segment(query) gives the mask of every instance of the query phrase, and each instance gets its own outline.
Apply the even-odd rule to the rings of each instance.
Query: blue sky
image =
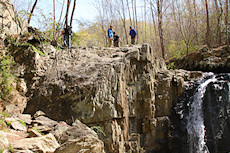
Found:
[[[76,5],[75,13],[74,18],[75,19],[73,22],[73,31],[75,31],[79,30],[79,24],[77,23],[81,22],[88,23],[93,22],[97,15],[97,12],[93,4],[93,0],[77,0]],[[38,19],[42,19],[38,17],[40,14],[40,9],[44,13],[46,17],[50,16],[51,17],[52,12],[53,14],[53,0],[39,0],[37,4],[37,7],[34,12],[34,14],[38,15],[36,17],[32,17],[31,21],[31,25],[38,28],[40,27],[40,25],[37,21]],[[28,11],[28,5],[31,8],[35,0],[11,0],[17,10],[24,10]],[[56,0],[56,18],[59,18],[62,6],[61,3],[64,1],[62,0]],[[72,7],[71,5],[71,9],[72,11]],[[65,10],[64,13],[62,14],[65,14]],[[64,0],[66,1],[68,0]]]

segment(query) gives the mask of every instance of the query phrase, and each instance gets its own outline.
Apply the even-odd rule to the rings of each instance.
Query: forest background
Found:
[[[46,2],[42,0],[11,0],[10,2],[14,5],[21,18],[27,20],[31,20],[29,24],[36,27],[49,37],[60,42],[61,42],[61,32],[65,24],[72,24],[74,33],[72,39],[73,46],[88,46],[86,47],[98,46],[103,47],[108,45],[107,30],[111,24],[115,28],[113,29],[121,38],[121,46],[130,45],[129,28],[130,24],[136,29],[138,34],[137,43],[139,44],[146,43],[150,44],[158,55],[166,59],[178,58],[196,50],[204,45],[208,45],[210,48],[225,45],[229,45],[229,41],[230,29],[229,30],[230,21],[229,8],[230,4],[230,0],[85,0],[50,0]],[[72,15],[75,9],[75,16]]]

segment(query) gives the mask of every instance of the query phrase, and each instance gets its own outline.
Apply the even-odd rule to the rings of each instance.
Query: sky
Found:
[[[74,15],[73,27],[73,31],[78,31],[80,27],[79,23],[83,22],[84,23],[88,24],[95,21],[96,15],[97,17],[97,12],[93,4],[93,0],[77,0],[76,5],[76,7]],[[37,28],[41,28],[41,24],[38,23],[37,20],[41,20],[41,17],[39,17],[41,11],[40,10],[44,13],[46,17],[52,17],[53,9],[53,0],[38,0],[36,8],[34,12],[34,13],[36,16],[35,17],[33,16],[31,20],[31,25]],[[30,12],[30,10],[35,0],[11,0],[11,1],[17,10],[25,10],[29,12]],[[59,18],[62,6],[62,4],[63,0],[56,0],[56,18]],[[72,8],[72,4],[70,8],[71,12],[70,11],[69,16],[71,16]],[[28,5],[29,7],[30,9],[28,9]],[[65,10],[64,13],[62,14],[65,14]],[[66,1],[68,0],[64,0]]]

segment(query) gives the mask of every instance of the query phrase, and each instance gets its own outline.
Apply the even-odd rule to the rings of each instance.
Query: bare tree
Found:
[[[37,1],[39,0],[35,0],[34,4],[29,15],[28,22],[28,24],[30,24],[31,18],[33,14],[35,8],[37,4]]]
[[[197,10],[196,0],[193,0],[194,16],[195,16],[195,34],[196,40],[196,44],[197,46],[199,42],[198,31],[198,23]]]
[[[130,9],[129,4],[129,0],[126,0],[128,10],[130,22],[130,25],[132,25],[132,21]]]
[[[208,4],[207,0],[204,0],[205,4],[206,14],[206,27],[207,25],[206,29],[207,27],[206,36],[206,42],[209,48],[210,46],[210,26],[209,15],[209,11]]]
[[[74,0],[73,8],[70,21],[70,25],[72,28],[72,23],[75,9],[76,5],[76,0]]]
[[[228,0],[224,1],[226,2],[225,6],[226,4],[225,17],[225,21],[226,31],[225,31],[226,33],[226,37],[227,47],[229,47],[229,42],[230,44],[229,40],[230,42],[229,38],[230,40],[229,35],[229,31],[228,30],[229,24],[228,23],[229,9],[229,5],[230,1]]]
[[[220,24],[222,13],[222,8],[221,6],[220,8],[217,0],[215,0],[216,13],[217,19],[217,36],[218,46],[221,46],[221,24]]]
[[[121,0],[122,10],[123,18],[121,18],[123,22],[123,25],[125,33],[126,42],[128,45],[128,36],[126,26],[126,18],[125,13],[124,0]]]
[[[55,0],[53,0],[53,21],[54,19],[53,24],[53,36],[55,42],[56,40],[56,17],[55,13],[56,15],[55,4]]]
[[[67,28],[68,24],[68,17],[70,4],[70,0],[67,0],[67,5],[66,14],[65,25]]]
[[[162,9],[163,11],[162,7],[163,9],[163,0],[157,0],[157,5],[158,19],[158,29],[160,38],[160,42],[161,48],[162,58],[165,59],[165,49],[164,44],[163,29],[162,24],[163,20]]]

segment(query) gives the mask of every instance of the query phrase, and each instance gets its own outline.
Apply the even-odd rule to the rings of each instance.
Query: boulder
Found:
[[[32,138],[28,138],[22,139],[16,142],[12,143],[12,147],[18,151],[19,153],[21,149],[22,150],[24,151],[26,150],[34,152],[53,152],[60,146],[57,142],[55,138],[52,134],[47,134],[47,135],[39,137]]]
[[[69,153],[79,152],[90,153],[104,153],[104,143],[100,140],[95,132],[91,129],[85,125],[83,124],[78,120],[76,120],[71,127],[64,131],[60,137],[59,142],[60,140],[61,146],[54,152],[57,153],[64,153],[62,152]]]
[[[95,137],[89,136],[85,135],[87,136],[80,137],[72,140],[70,140],[63,144],[54,152],[57,153],[77,153],[75,152],[82,153],[104,153],[104,145],[102,141]]]

